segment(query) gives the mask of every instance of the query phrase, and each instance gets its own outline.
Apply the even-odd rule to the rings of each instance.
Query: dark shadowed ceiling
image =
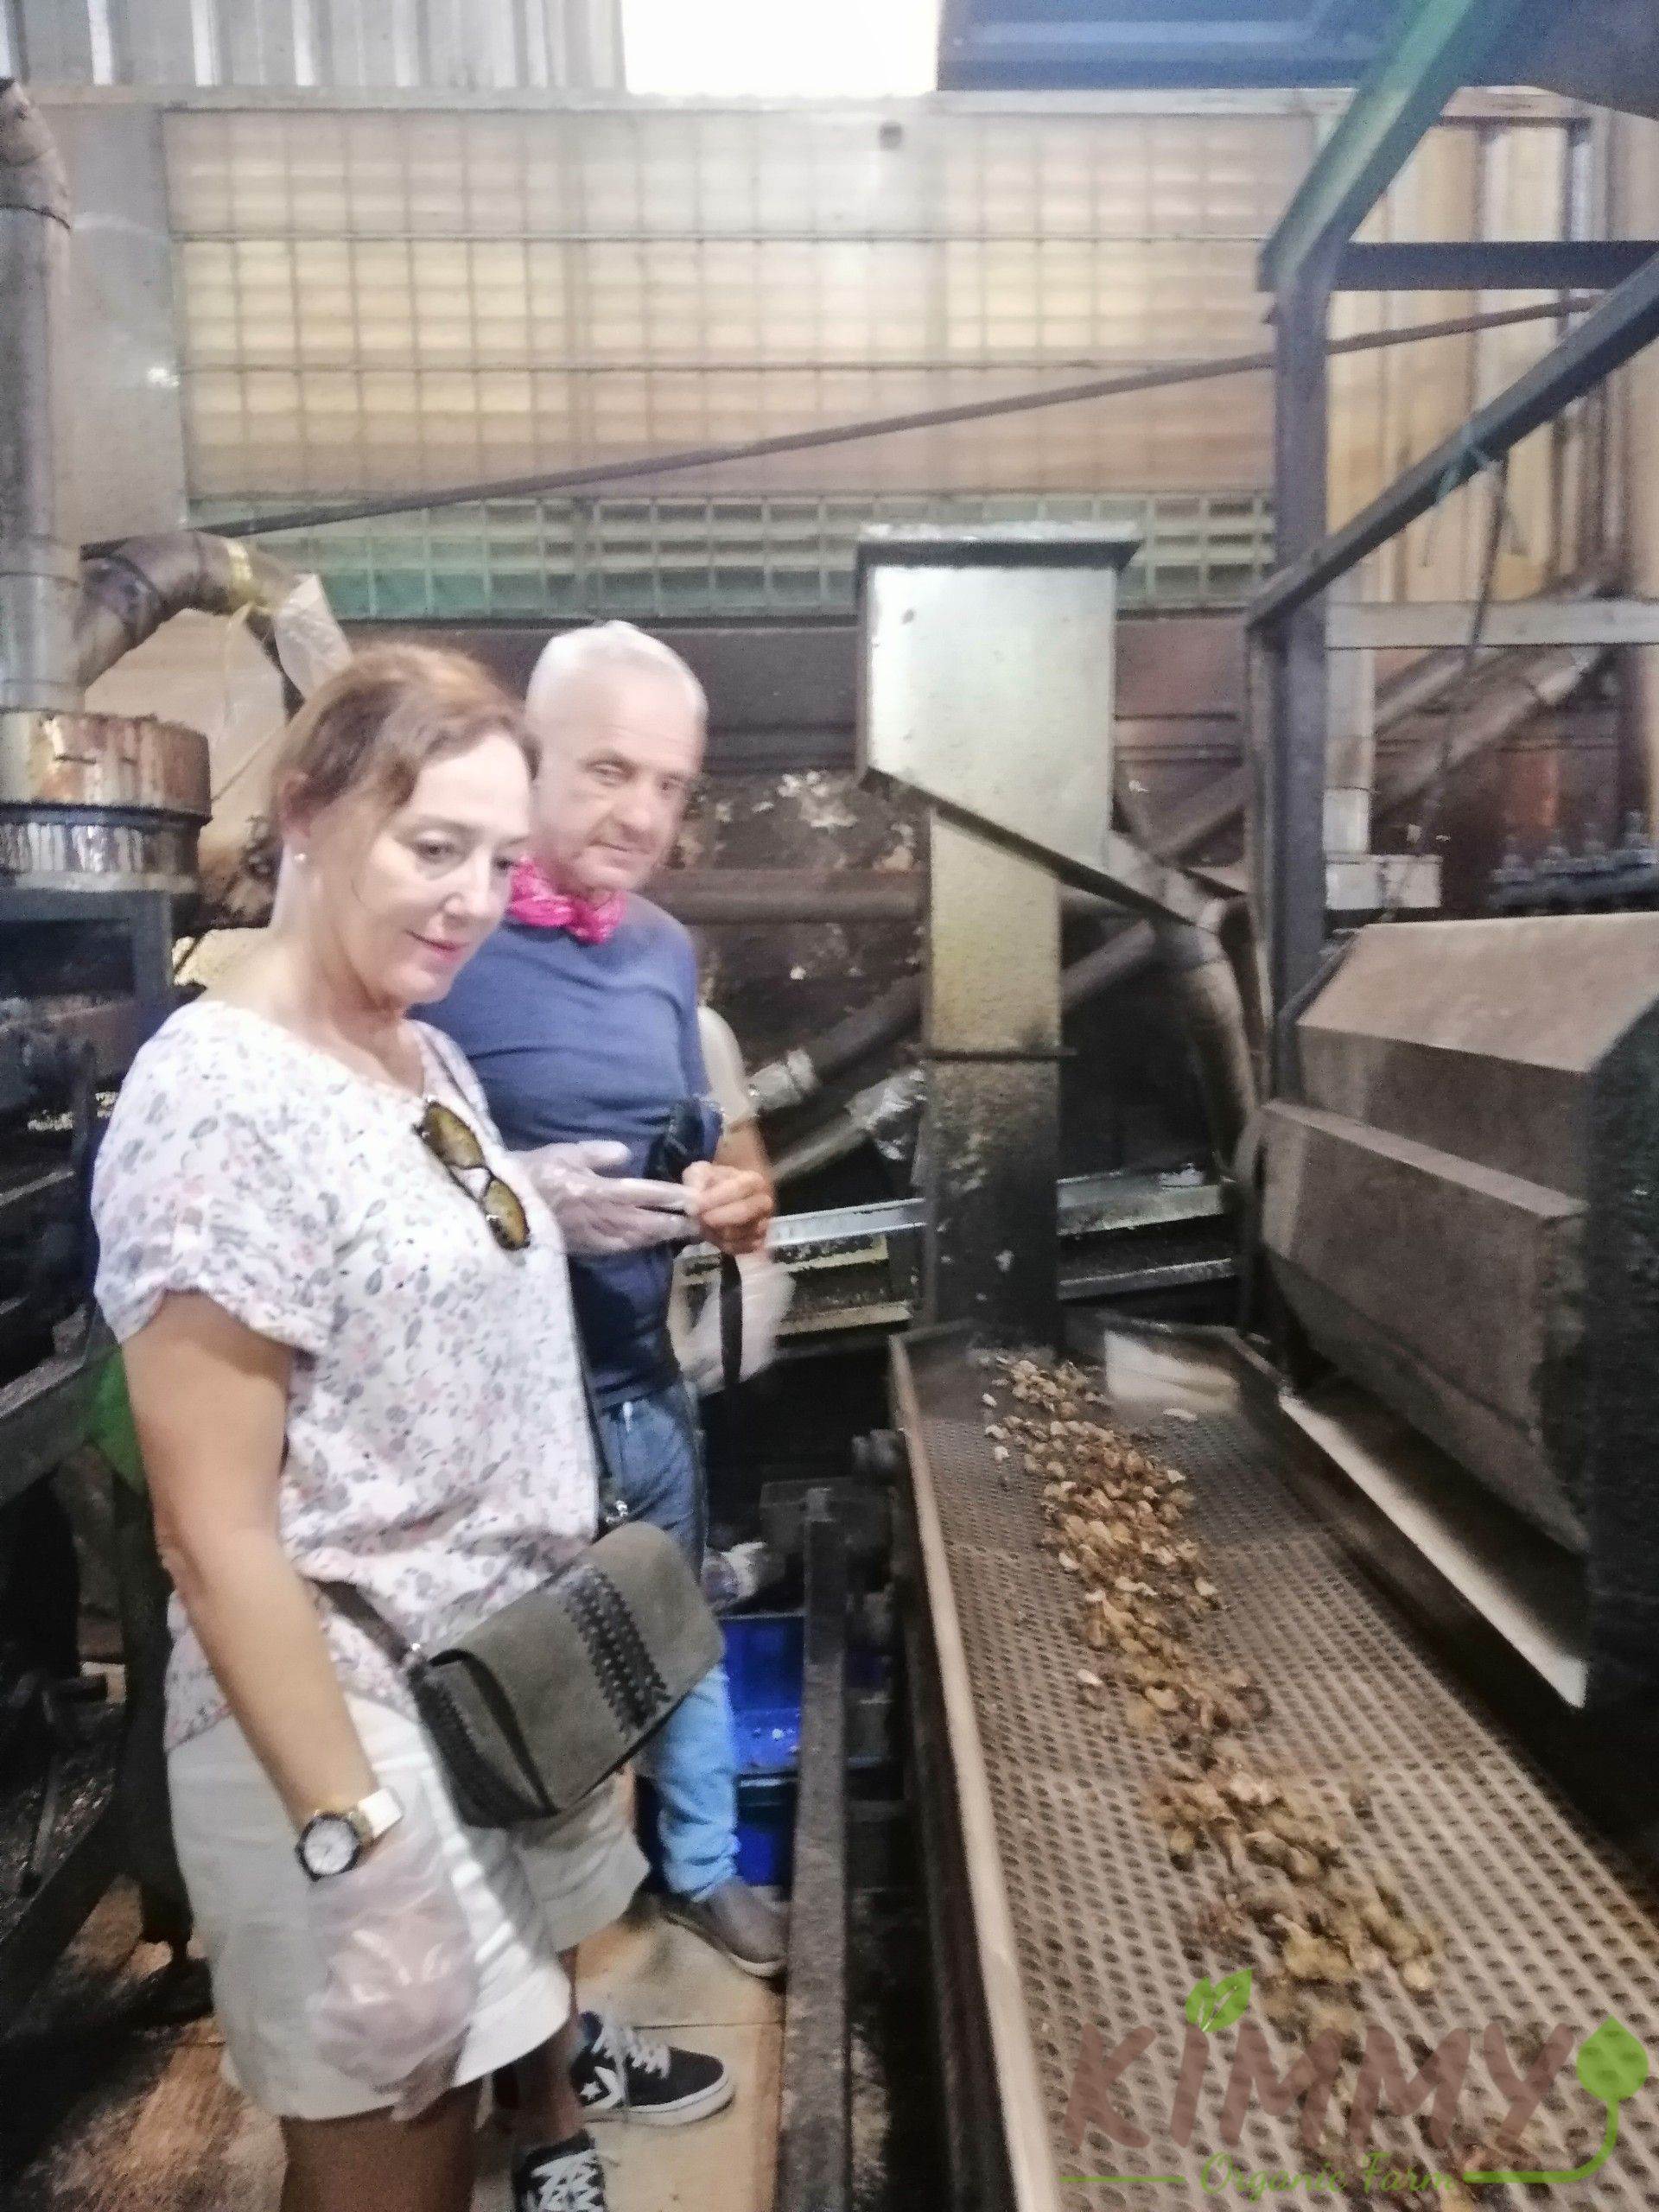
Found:
[[[940,45],[940,85],[947,89],[1202,87],[1349,84],[1363,73],[1383,42],[1405,0],[944,0]]]

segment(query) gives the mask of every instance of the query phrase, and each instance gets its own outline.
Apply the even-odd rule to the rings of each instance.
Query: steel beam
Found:
[[[1570,404],[1625,364],[1659,334],[1659,255],[1605,297],[1564,340],[1392,484],[1349,523],[1281,569],[1253,601],[1248,618],[1252,629],[1279,629],[1351,569]]]
[[[805,1577],[804,1674],[799,1780],[791,1908],[788,1987],[785,2015],[776,2202],[778,2212],[847,2212],[851,2186],[851,2150],[848,1936],[846,1681],[848,1571],[845,1535],[829,1491],[819,1488],[808,1494],[804,1530]]]
[[[1348,245],[1338,260],[1333,289],[1351,291],[1473,291],[1573,289],[1602,290],[1625,281],[1659,248],[1659,239],[1589,239],[1477,240],[1358,243]]]
[[[1265,679],[1264,818],[1255,880],[1259,923],[1266,945],[1268,1004],[1275,1012],[1287,1004],[1318,967],[1325,937],[1324,824],[1328,715],[1323,601],[1314,599],[1269,637],[1259,671]],[[1328,525],[1328,381],[1325,353],[1332,256],[1323,251],[1280,294],[1274,388],[1274,499],[1281,564],[1297,564],[1323,539]]]
[[[1419,0],[1409,20],[1371,70],[1311,168],[1262,251],[1261,289],[1277,293],[1305,270],[1317,252],[1345,245],[1456,90],[1480,77],[1486,60],[1529,0]]]
[[[1561,646],[1659,645],[1659,599],[1608,598],[1570,600],[1529,599],[1490,605],[1481,613],[1471,601],[1441,601],[1331,604],[1326,612],[1327,647],[1332,651],[1422,651],[1466,648],[1478,625],[1478,642],[1482,647],[1532,649]]]

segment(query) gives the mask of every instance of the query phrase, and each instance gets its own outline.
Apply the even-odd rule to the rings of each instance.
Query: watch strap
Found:
[[[395,1792],[389,1788],[380,1787],[367,1795],[354,1806],[347,1809],[346,1815],[365,1847],[378,1840],[394,1827],[404,1815],[404,1806]]]

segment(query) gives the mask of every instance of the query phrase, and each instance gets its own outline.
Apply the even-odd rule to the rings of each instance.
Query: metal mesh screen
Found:
[[[1637,1872],[1590,1833],[1541,1772],[1502,1734],[1349,1566],[1332,1537],[1289,1493],[1242,1417],[1209,1417],[1154,1433],[1154,1446],[1190,1473],[1197,1535],[1224,1600],[1199,1648],[1248,1668],[1273,1699],[1273,1713],[1239,1741],[1241,1758],[1318,1783],[1363,1777],[1374,1806],[1354,1845],[1355,1863],[1391,1869],[1409,1905],[1441,1923],[1448,1945],[1437,1992],[1414,1999],[1392,1978],[1365,1986],[1363,2012],[1420,2055],[1453,2027],[1502,2022],[1518,2047],[1529,2026],[1572,2025],[1575,2045],[1611,2012],[1650,2046],[1659,2031],[1659,1902]],[[1168,2116],[1181,2048],[1183,1998],[1199,1974],[1224,1972],[1188,1948],[1192,1913],[1217,1886],[1204,1854],[1178,1872],[1145,1806],[1168,1748],[1124,1726],[1121,1704],[1088,1705],[1075,1677],[1087,1655],[1077,1639],[1072,1590],[1051,1554],[1040,1551],[1037,1491],[993,1464],[980,1395],[994,1378],[944,1346],[918,1351],[914,1363],[925,1450],[938,1497],[988,1774],[1021,1975],[1059,2174],[1181,2172],[1198,2197],[1205,2160],[1218,2150],[1227,2051],[1211,2056],[1190,2150],[1172,2152]],[[1118,2079],[1116,2101],[1151,2139],[1138,2153],[1088,2134],[1080,2152],[1065,2143],[1065,2111],[1085,2027],[1094,2026],[1108,2048],[1141,2023],[1160,2031],[1152,2050]],[[1597,2204],[1646,2207],[1659,2200],[1659,2097],[1650,2089],[1624,2108],[1617,2152],[1592,2184]],[[1600,2139],[1603,2112],[1579,2086],[1569,2061],[1541,2113],[1524,2165],[1571,2167]],[[1255,2104],[1234,2155],[1246,2166],[1301,2171],[1317,2165],[1295,2139],[1296,2113],[1274,2119]],[[1464,2158],[1504,2109],[1477,2056],[1465,2088]],[[1126,2212],[1163,2192],[1100,2183],[1063,2188],[1065,2203]],[[1457,2161],[1425,2150],[1414,2122],[1382,2122],[1374,2143],[1442,2169]],[[1526,2193],[1504,2188],[1481,2200],[1518,2208]],[[1295,2055],[1268,2033],[1281,2069]]]

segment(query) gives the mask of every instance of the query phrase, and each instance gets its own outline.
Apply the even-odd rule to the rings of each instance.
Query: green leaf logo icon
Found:
[[[1194,1986],[1185,2002],[1185,2018],[1208,2035],[1235,2023],[1249,2007],[1252,1985],[1252,1971],[1246,1967],[1214,1983],[1203,1979]]]
[[[1650,2069],[1648,2056],[1642,2044],[1611,2016],[1581,2045],[1575,2065],[1580,2082],[1595,2099],[1611,2107],[1634,2095],[1646,2082]]]

